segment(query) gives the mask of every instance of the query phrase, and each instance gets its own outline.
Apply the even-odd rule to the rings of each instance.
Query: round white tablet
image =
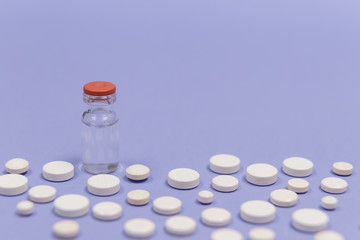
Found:
[[[165,225],[167,232],[168,232],[175,235],[187,235],[191,234],[195,231],[196,227],[196,222],[193,218],[185,216],[174,216],[167,219]]]
[[[299,157],[291,157],[286,159],[283,162],[283,171],[288,175],[296,177],[305,177],[311,175],[313,170],[313,162],[305,158]]]
[[[253,200],[245,202],[241,205],[240,210],[240,215],[242,219],[248,222],[253,223],[267,223],[271,221],[275,218],[276,210],[276,209],[273,204],[270,203],[265,201],[257,200]]]
[[[138,206],[147,204],[150,200],[150,194],[148,191],[144,190],[143,190],[137,189],[139,190],[133,190],[129,192],[128,192],[127,196],[127,200],[130,204],[134,205],[138,205]]]
[[[21,174],[27,172],[29,168],[29,163],[27,160],[20,158],[14,158],[6,162],[5,167],[6,167],[6,171],[10,173],[17,174]]]
[[[182,201],[177,198],[169,196],[162,196],[164,197],[159,197],[154,200],[153,203],[153,210],[158,213],[164,215],[171,215],[176,214],[181,211]]]
[[[333,168],[332,170],[335,174],[343,176],[347,176],[352,174],[353,169],[353,165],[349,163],[345,162],[336,162],[333,164]]]
[[[211,236],[211,240],[243,240],[243,237],[241,233],[235,230],[227,228],[223,228],[216,230],[212,232]]]
[[[60,238],[73,238],[77,236],[79,232],[80,227],[78,223],[74,221],[70,220],[61,220],[63,221],[59,221],[54,224],[53,229],[54,235]]]
[[[128,220],[124,225],[124,230],[126,234],[130,237],[137,238],[145,238],[149,237],[153,235],[155,231],[155,224],[153,221],[143,218],[133,218],[135,219]]]
[[[150,170],[147,166],[140,164],[136,164],[129,166],[126,170],[126,176],[130,179],[135,181],[139,181],[147,179],[150,175]]]
[[[270,201],[275,205],[281,207],[290,207],[296,205],[298,199],[298,195],[293,191],[285,189],[279,189],[272,191],[270,195]]]
[[[231,219],[231,213],[227,210],[223,208],[208,208],[204,210],[203,210],[201,214],[201,219],[203,223],[210,226],[217,227],[224,226],[229,224]]]
[[[258,228],[254,228],[249,231],[249,236],[250,240],[274,240],[276,235],[274,231],[270,229],[262,227],[256,227]]]
[[[100,220],[106,220],[104,221],[114,220],[120,218],[120,217],[122,213],[122,209],[121,205],[115,202],[106,201],[96,204],[92,209],[92,210],[94,217]]]
[[[120,190],[120,179],[116,176],[108,174],[99,174],[93,176],[88,179],[88,191],[93,194],[95,195],[102,196],[107,196],[112,195],[116,193]]]
[[[66,217],[79,217],[84,215],[88,212],[89,208],[89,201],[87,197],[81,195],[75,194],[69,194],[58,197],[54,202],[55,213],[61,216]]]
[[[329,210],[333,210],[336,209],[338,202],[337,198],[333,196],[324,196],[321,200],[321,206],[325,209]]]
[[[205,190],[198,192],[198,201],[201,203],[206,204],[210,204],[213,200],[214,195],[211,191]]]
[[[168,183],[171,187],[179,189],[191,189],[197,187],[199,184],[200,178],[200,174],[196,171],[192,169],[186,168],[178,168],[171,170],[168,174]]]
[[[233,155],[227,154],[217,154],[219,155],[215,155],[210,158],[210,168],[213,172],[221,174],[232,174],[238,172],[240,168],[240,159],[237,157]]]
[[[214,177],[212,180],[212,187],[216,190],[222,192],[230,192],[235,191],[238,187],[238,179],[232,176],[226,175],[221,175]]]
[[[54,161],[48,163],[43,166],[43,177],[48,180],[51,181],[65,181],[71,179],[74,175],[74,167],[71,163],[63,161]]]
[[[347,189],[348,184],[347,183],[346,181],[340,178],[334,177],[326,177],[328,178],[324,178],[321,182],[321,187],[325,192],[337,194],[344,193]]]
[[[277,178],[277,173],[278,173],[277,169],[273,166],[268,164],[262,163],[257,163],[251,165],[247,167],[246,173],[246,177],[247,181],[255,185],[270,185],[276,182]]]
[[[301,231],[310,232],[315,232],[320,231],[326,228],[328,224],[329,220],[329,218],[327,214],[317,209],[305,208],[297,210],[292,214],[292,223],[295,228]]]
[[[22,201],[17,204],[17,213],[20,215],[29,215],[33,213],[34,205],[34,203],[30,201],[26,200]]]
[[[324,230],[319,232],[314,235],[314,240],[342,240],[346,239],[339,233],[331,230]]]
[[[24,176],[19,174],[7,174],[0,176],[0,195],[4,195],[11,196],[18,195],[24,193],[28,188],[28,181],[27,177]]]
[[[56,196],[56,190],[54,187],[46,185],[37,185],[39,186],[32,187],[28,192],[29,199],[35,202],[40,203],[45,203],[50,202],[54,200]]]
[[[309,182],[307,180],[299,178],[293,178],[288,181],[288,189],[297,193],[304,193],[308,191],[309,189]]]

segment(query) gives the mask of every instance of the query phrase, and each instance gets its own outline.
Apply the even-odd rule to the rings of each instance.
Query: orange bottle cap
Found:
[[[85,84],[83,89],[85,94],[96,96],[104,96],[113,94],[116,90],[116,87],[113,83],[104,81],[96,81],[92,82]]]

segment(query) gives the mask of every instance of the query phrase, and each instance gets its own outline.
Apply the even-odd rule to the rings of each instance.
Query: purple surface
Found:
[[[76,220],[81,224],[81,233],[77,239],[127,239],[123,233],[123,225],[126,220],[136,217],[148,217],[157,223],[157,229],[153,239],[178,239],[165,233],[164,224],[167,217],[154,214],[151,204],[143,207],[128,206],[125,193],[133,189],[141,188],[150,190],[152,199],[169,194],[183,200],[183,213],[198,220],[198,229],[188,239],[207,239],[214,229],[203,225],[199,220],[201,211],[207,207],[195,202],[198,191],[210,188],[211,179],[217,175],[208,170],[208,158],[217,153],[231,153],[240,157],[242,166],[239,173],[234,174],[240,181],[240,188],[232,193],[215,193],[215,201],[210,207],[224,207],[233,213],[230,227],[241,231],[245,236],[254,225],[246,223],[238,217],[241,202],[254,199],[268,200],[271,190],[285,187],[290,177],[280,172],[277,183],[267,187],[257,187],[244,182],[245,167],[256,162],[269,162],[280,169],[283,159],[290,156],[305,156],[315,163],[315,173],[306,179],[311,183],[310,192],[299,196],[299,203],[293,208],[277,208],[276,221],[263,225],[275,230],[279,239],[312,239],[312,235],[296,231],[290,225],[291,214],[296,209],[306,207],[319,208],[321,197],[327,194],[318,189],[321,179],[331,175],[332,162],[347,161],[355,165],[354,175],[345,178],[349,184],[349,191],[338,196],[339,204],[338,210],[326,212],[330,217],[329,228],[340,232],[348,239],[357,239],[359,235],[360,189],[359,169],[360,147],[360,66],[360,1],[307,0],[301,1],[215,1],[211,0],[171,1],[167,0],[137,1],[21,1],[0,1],[0,86],[2,102],[0,106],[0,152],[2,173],[6,161],[14,157],[24,157],[30,161],[31,166],[28,174],[30,187],[40,184],[48,184],[57,188],[59,194],[80,193],[90,198],[91,206],[103,200],[115,200],[123,205],[123,215],[118,221],[102,222],[94,219],[90,213]],[[114,173],[122,180],[120,193],[109,197],[94,197],[86,192],[86,180],[92,175],[82,172],[80,162],[80,117],[83,110],[82,87],[84,83],[97,80],[113,81],[119,87],[117,108],[120,115],[122,169]],[[27,194],[14,197],[0,196],[0,213],[1,239],[52,239],[52,224],[61,219],[53,213],[53,204],[36,204],[34,214],[28,218],[15,215],[15,207],[18,202],[27,198]],[[168,171],[177,167],[188,167],[198,170],[201,175],[201,185],[195,189],[186,191],[171,189],[166,183]],[[61,183],[48,182],[41,177],[41,165],[54,160],[70,161],[76,165],[76,175],[72,180]],[[124,168],[134,163],[142,163],[151,167],[151,178],[144,183],[133,183],[124,178]]]

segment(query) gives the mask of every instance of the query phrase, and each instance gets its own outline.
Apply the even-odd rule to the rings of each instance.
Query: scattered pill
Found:
[[[305,208],[297,210],[292,214],[292,225],[297,229],[301,231],[308,232],[315,232],[323,230],[328,227],[327,226],[329,221],[329,218],[327,214],[317,209],[308,208]]]
[[[336,162],[333,164],[333,168],[332,170],[335,174],[343,176],[347,176],[352,174],[353,169],[353,165],[349,163],[345,162]]]
[[[17,207],[17,213],[20,215],[25,215],[23,216],[31,215],[33,212],[34,207],[34,203],[30,201],[26,200],[25,200],[23,201],[22,201],[18,203],[16,209]]]
[[[88,179],[88,191],[93,194],[95,195],[102,196],[107,196],[112,195],[116,193],[120,190],[120,179],[116,176],[109,174],[99,174],[93,176]]]
[[[21,194],[25,192],[28,188],[28,181],[27,177],[24,176],[19,174],[6,174],[1,176],[0,177],[0,195],[12,196]]]
[[[338,202],[337,198],[333,196],[324,196],[321,200],[321,206],[325,209],[329,210],[333,210],[336,209]]]
[[[314,235],[314,240],[342,240],[346,239],[339,233],[331,230],[324,230],[319,232]]]
[[[55,213],[61,216],[66,217],[79,217],[84,215],[88,212],[89,208],[89,201],[87,197],[77,194],[69,194],[58,197],[54,202]]]
[[[167,219],[165,225],[167,233],[168,232],[175,235],[189,235],[193,233],[195,231],[196,227],[196,222],[193,218],[186,216],[174,216]]]
[[[305,158],[299,157],[291,157],[286,159],[283,162],[283,171],[288,175],[296,177],[305,177],[311,175],[313,170],[313,162]]]
[[[348,184],[346,181],[340,178],[336,177],[326,177],[328,178],[324,178],[321,182],[321,189],[325,191],[326,192],[331,193],[338,194],[346,192]]]
[[[275,232],[272,230],[268,228],[260,227],[256,227],[258,228],[254,228],[249,231],[249,239],[252,240],[274,240],[276,236]]]
[[[124,224],[124,230],[126,234],[130,237],[137,238],[145,238],[149,237],[153,235],[155,231],[155,224],[153,221],[143,218],[137,218],[129,220]]]
[[[34,202],[41,203],[45,203],[50,202],[54,200],[56,196],[56,190],[54,187],[46,185],[37,185],[39,186],[32,187],[28,192],[29,199],[33,201]]]
[[[211,191],[205,190],[198,192],[198,201],[203,204],[209,204],[213,202],[213,199],[214,195]]]
[[[212,180],[212,187],[216,190],[222,192],[230,192],[235,191],[238,187],[239,186],[238,183],[239,183],[238,179],[232,176],[226,175],[221,175],[214,177]]]
[[[208,208],[204,210],[203,210],[201,214],[201,219],[203,223],[210,226],[217,227],[224,226],[229,224],[231,219],[231,213],[227,210],[223,208]]]
[[[298,199],[298,195],[293,191],[285,189],[279,189],[272,191],[270,195],[270,201],[275,205],[281,207],[290,207],[296,205]]]
[[[241,205],[240,210],[240,215],[242,219],[248,222],[253,223],[266,223],[270,222],[275,218],[276,210],[276,209],[273,204],[270,203],[265,201],[257,200],[253,200],[245,202]]]
[[[216,230],[212,232],[211,236],[211,240],[243,240],[243,238],[242,234],[238,231],[232,229],[226,228],[222,228],[217,230]]]
[[[78,223],[76,221],[70,220],[63,220],[56,222],[53,227],[53,229],[54,235],[60,238],[74,238],[78,235],[80,227]]]
[[[43,171],[43,177],[48,180],[51,181],[65,181],[71,179],[74,175],[74,167],[71,163],[63,161],[54,161],[48,163],[44,165],[42,169]]]
[[[144,190],[143,190],[137,189],[139,190],[133,190],[129,192],[128,192],[127,196],[127,200],[130,204],[139,206],[147,204],[150,200],[150,194],[148,191]]]
[[[240,168],[240,159],[237,157],[233,155],[227,154],[217,154],[219,155],[215,155],[210,158],[210,168],[213,172],[221,174],[232,174],[238,172]]]
[[[29,168],[29,163],[27,160],[20,158],[13,158],[6,162],[5,167],[6,167],[6,171],[10,173],[17,174],[21,174],[27,172]]]
[[[277,178],[277,169],[273,166],[268,164],[262,163],[257,163],[251,165],[247,167],[246,174],[246,180],[251,183],[255,185],[270,185],[276,182]]]
[[[299,178],[293,178],[288,181],[288,189],[297,193],[306,193],[309,189],[309,182],[307,180]]]
[[[176,214],[181,211],[182,204],[181,200],[180,200],[177,198],[169,196],[162,196],[164,197],[159,197],[154,200],[153,203],[153,210],[158,213],[164,215],[171,215]]]
[[[186,168],[178,168],[171,170],[168,174],[168,183],[171,187],[179,189],[191,189],[197,187],[199,184],[200,178],[200,174],[196,171],[192,169]]]
[[[147,179],[150,175],[150,170],[147,166],[140,164],[136,164],[129,166],[126,170],[126,176],[130,179],[136,181],[141,181]]]
[[[109,221],[119,219],[122,213],[122,209],[121,205],[115,202],[105,201],[103,202],[98,203],[92,208],[93,216],[96,218],[100,220]]]

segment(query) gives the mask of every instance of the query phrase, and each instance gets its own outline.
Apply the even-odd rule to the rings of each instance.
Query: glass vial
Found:
[[[84,87],[83,99],[86,104],[86,109],[82,115],[82,161],[84,169],[89,172],[95,174],[104,173],[108,173],[116,170],[119,163],[119,140],[118,117],[113,108],[113,106],[116,100],[116,87],[113,83],[101,81],[87,83]]]

